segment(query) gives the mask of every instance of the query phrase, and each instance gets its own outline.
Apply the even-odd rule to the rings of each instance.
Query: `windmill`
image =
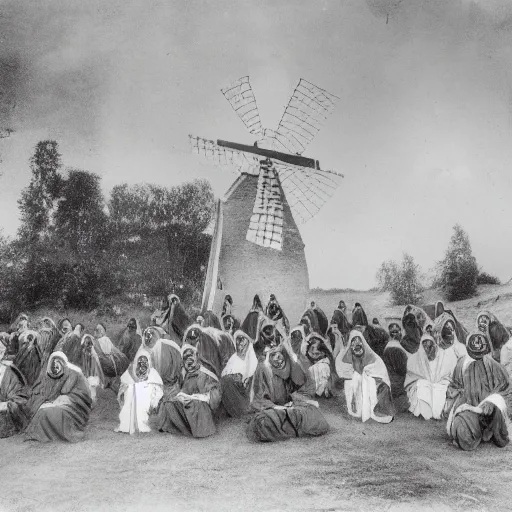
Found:
[[[334,108],[337,97],[303,79],[299,81],[275,131],[262,126],[254,92],[247,76],[220,90],[248,130],[256,139],[254,146],[221,140],[214,141],[190,135],[189,139],[194,152],[207,158],[219,166],[237,170],[239,175],[222,200],[218,201],[209,262],[203,296],[202,308],[220,314],[225,295],[230,294],[234,301],[234,314],[241,317],[247,312],[255,294],[265,298],[274,293],[291,321],[298,320],[304,311],[309,291],[309,278],[303,243],[296,222],[303,223],[312,218],[332,195],[344,175],[320,169],[319,161],[301,155],[317,134],[322,124]]]

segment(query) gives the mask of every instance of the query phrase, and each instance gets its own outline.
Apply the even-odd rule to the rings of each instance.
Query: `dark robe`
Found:
[[[14,358],[13,363],[19,370],[23,376],[26,385],[30,387],[33,385],[40,375],[43,361],[43,355],[37,340],[32,340],[34,341],[24,343],[20,347],[18,352]]]
[[[70,363],[80,367],[82,363],[82,352],[81,339],[78,335],[73,332],[70,332],[63,336],[57,344],[54,351],[60,351],[64,353],[67,357]]]
[[[383,351],[382,359],[387,369],[391,387],[391,393],[396,412],[399,413],[408,411],[410,404],[404,385],[407,371],[407,362],[408,358],[406,352],[397,341],[391,340]]]
[[[202,325],[202,327],[206,328],[207,327],[212,327],[219,330],[223,330],[219,319],[212,311],[206,311],[203,315],[204,321]]]
[[[125,328],[122,333],[119,339],[117,347],[127,358],[130,364],[134,359],[135,355],[139,349],[142,343],[142,336],[135,331],[131,331],[127,328]]]
[[[7,402],[7,409],[0,411],[0,438],[10,437],[20,432],[26,422],[25,407],[28,398],[28,394],[21,375],[14,365],[10,362],[0,362],[0,366],[2,375],[0,378],[0,402]]]
[[[228,416],[236,418],[244,416],[250,409],[250,390],[252,383],[252,377],[244,384],[243,379],[241,374],[229,374],[231,375],[226,375],[221,378],[222,396],[222,404]]]
[[[336,323],[340,332],[345,339],[348,339],[348,336],[352,327],[345,313],[340,309],[336,309],[333,313],[331,323]]]
[[[368,344],[376,354],[380,357],[382,357],[386,346],[389,340],[389,335],[387,331],[381,327],[372,325],[367,325],[363,331],[363,335],[366,340]]]
[[[263,312],[256,310],[249,312],[247,316],[242,323],[240,329],[248,335],[252,340],[257,340],[259,334],[259,330],[261,322],[261,318],[263,317]]]
[[[227,362],[226,355],[221,352],[221,344],[219,339],[217,339],[217,334],[222,331],[210,330],[213,328],[208,328],[204,330],[200,329],[199,337],[195,340],[187,339],[186,342],[197,347],[198,357],[201,364],[213,373],[219,378],[220,378],[223,367],[223,361]],[[227,359],[234,353],[233,343],[231,342],[233,350]],[[227,346],[224,339],[223,346]]]
[[[87,381],[82,373],[77,369],[68,366],[64,369],[64,373],[59,379],[53,379],[46,374],[39,379],[32,389],[32,395],[27,403],[27,407],[31,420],[25,432],[26,439],[47,442],[57,440],[75,442],[81,440],[84,436],[84,431],[88,421],[92,402]],[[43,408],[40,407],[46,403],[54,401],[60,397],[67,397],[66,403]]]
[[[285,357],[287,361],[285,368],[278,370],[266,363],[259,363],[253,378],[253,398],[251,406],[254,413],[247,428],[248,436],[262,442],[278,441],[294,437],[315,436],[323,435],[329,430],[329,426],[318,407],[309,402],[315,397],[315,385],[308,373],[299,363],[293,361],[286,353]],[[282,409],[276,409],[275,406],[282,406],[293,401],[293,406]]]
[[[367,326],[368,322],[366,314],[363,308],[359,305],[360,306],[355,306],[352,313],[352,326]]]
[[[455,368],[452,381],[447,390],[445,412],[455,412],[460,405],[465,404],[476,407],[486,398],[497,393],[505,398],[510,394],[511,388],[506,370],[488,354],[481,359],[477,360],[472,359],[465,369],[463,367],[469,356],[460,358]],[[468,410],[455,415],[449,433],[459,447],[465,450],[475,450],[482,441],[493,441],[499,448],[507,445],[509,441],[509,435],[504,415],[494,403],[492,415],[484,415]]]
[[[221,394],[219,381],[198,368],[196,372],[186,373],[181,391],[189,395],[196,394],[209,394],[209,403],[199,400],[192,400],[186,405],[176,400],[175,398],[171,399],[164,396],[160,402],[156,421],[157,427],[160,431],[200,438],[213,435],[216,431],[213,414],[220,404]]]
[[[168,398],[174,397],[179,391],[183,382],[182,369],[182,359],[180,349],[176,343],[171,340],[161,339],[156,342],[158,345],[151,349],[146,348],[151,354],[153,365],[161,377],[164,387],[164,396]]]

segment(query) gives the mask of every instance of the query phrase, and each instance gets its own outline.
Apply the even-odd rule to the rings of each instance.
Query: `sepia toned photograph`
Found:
[[[512,0],[187,0],[0,0],[0,450],[5,468],[0,512],[509,512],[512,508]]]

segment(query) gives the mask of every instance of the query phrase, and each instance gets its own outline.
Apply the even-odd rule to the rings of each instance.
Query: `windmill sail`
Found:
[[[304,223],[311,219],[321,208],[333,194],[338,187],[343,177],[343,175],[330,171],[314,170],[276,162],[275,167],[278,173],[282,187],[286,195],[287,200],[297,223]]]
[[[263,131],[255,96],[250,83],[248,75],[239,79],[232,84],[220,90],[243,122],[251,134],[259,134]]]
[[[301,78],[285,110],[275,133],[275,137],[279,143],[286,147],[289,152],[301,154],[317,134],[324,122],[334,109],[336,102],[339,98]]]
[[[272,161],[268,160],[261,162],[261,170],[258,179],[257,193],[249,226],[246,237],[247,240],[263,247],[267,247],[282,251],[283,217],[283,203],[279,184],[279,180]]]

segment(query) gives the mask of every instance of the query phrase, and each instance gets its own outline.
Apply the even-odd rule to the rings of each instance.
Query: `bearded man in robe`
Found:
[[[133,362],[134,358],[142,343],[142,332],[138,320],[135,318],[131,318],[128,323],[125,329],[122,330],[119,336],[117,347],[127,358],[130,363]]]
[[[230,358],[221,375],[222,401],[225,410],[230,417],[240,417],[244,415],[248,412],[250,405],[250,390],[252,383],[252,378],[257,367],[258,361],[254,352],[253,343],[249,336],[239,329],[235,332],[234,337],[236,344],[236,351]]]
[[[459,341],[457,337],[457,333],[455,321],[451,315],[445,312],[436,318],[432,330],[432,334],[438,346],[441,350],[453,349],[457,358],[465,356],[467,352],[464,344]]]
[[[407,371],[408,354],[400,343],[402,336],[402,329],[398,322],[391,322],[388,327],[390,338],[383,352],[382,359],[386,367],[390,381],[392,397],[396,412],[400,413],[408,411],[410,404],[405,387],[405,382]]]
[[[26,420],[25,406],[28,399],[28,390],[25,385],[24,379],[20,372],[12,362],[8,361],[0,361],[0,438],[4,438],[12,436],[19,433],[25,424]]]
[[[389,377],[385,365],[382,360],[370,347],[360,331],[352,330],[349,340],[349,348],[343,358],[343,362],[352,366],[353,370],[352,379],[345,381],[344,388],[347,408],[350,415],[365,421],[372,419],[380,423],[388,423],[392,421],[395,414],[391,393]]]
[[[488,311],[481,311],[477,317],[477,330],[485,334],[490,342],[491,348],[491,356],[498,362],[500,362],[506,366],[510,376],[512,369],[510,368],[511,364],[512,352],[510,345],[504,347],[508,344],[510,337],[510,333],[507,329],[498,319],[494,314]],[[502,352],[503,348],[504,361],[501,360]]]
[[[33,387],[31,396],[26,407],[29,412],[30,421],[25,431],[26,439],[47,442],[58,440],[72,442],[76,442],[83,439],[85,428],[88,422],[92,402],[87,381],[79,368],[69,363],[65,354],[61,352],[55,352],[51,355],[45,375],[41,376]]]
[[[328,341],[320,335],[316,333],[312,333],[306,340],[307,349],[306,347],[307,369],[315,384],[315,390],[316,396],[328,398],[332,397],[333,383],[332,376],[335,370],[333,355]]]
[[[281,346],[269,348],[266,352],[265,362],[259,364],[254,376],[251,394],[251,407],[253,414],[247,428],[247,434],[249,438],[264,442],[278,441],[296,437],[317,436],[325,434],[329,429],[329,425],[320,411],[318,402],[314,401],[315,391],[315,385],[308,372],[299,362],[288,341],[286,339]]]
[[[181,350],[185,374],[181,391],[171,399],[163,398],[160,403],[157,418],[157,424],[160,431],[200,438],[211,436],[216,432],[214,413],[220,404],[221,400],[221,393],[219,380],[216,375],[201,364],[198,355],[197,347],[184,343]]]
[[[121,409],[119,416],[120,424],[114,431],[132,434],[152,431],[149,425],[149,417],[152,411],[157,410],[159,402],[163,395],[163,383],[158,373],[152,366],[150,353],[143,349],[138,352],[136,358],[122,376],[118,396],[118,401]]]
[[[504,367],[497,362],[490,356],[491,346],[487,337],[481,331],[469,335],[466,343],[467,355],[459,359],[455,368],[452,379],[447,391],[447,397],[444,414],[448,415],[447,432],[455,445],[466,451],[475,450],[481,442],[493,441],[496,446],[503,447],[509,443],[509,423],[505,398],[510,393],[511,389],[508,375]]]
[[[425,420],[436,419],[441,419],[446,400],[446,392],[458,359],[455,349],[453,345],[444,349],[440,347],[435,339],[428,334],[424,334],[418,352],[409,356],[407,364],[407,373],[405,385],[410,403],[409,411],[417,417],[422,416]]]
[[[149,353],[151,358],[150,366],[158,373],[163,383],[164,395],[167,397],[174,397],[180,390],[182,383],[182,368],[181,347],[175,342],[165,337],[166,333],[162,328],[151,326],[143,332],[143,343],[136,355],[134,359],[137,359],[139,353]]]

